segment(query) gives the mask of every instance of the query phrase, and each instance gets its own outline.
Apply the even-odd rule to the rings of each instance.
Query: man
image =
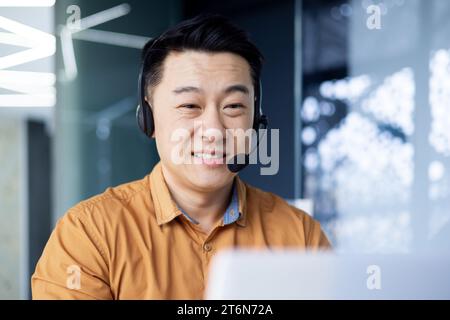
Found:
[[[223,146],[227,143],[226,129],[252,129],[255,121],[255,95],[258,87],[262,61],[261,53],[248,39],[245,33],[223,18],[216,16],[201,16],[181,23],[147,44],[143,52],[143,89],[146,103],[142,106],[152,117],[145,116],[148,135],[156,139],[157,148],[161,160],[145,179],[107,189],[104,193],[82,202],[70,209],[58,223],[47,244],[32,279],[33,299],[203,299],[209,263],[216,252],[225,248],[236,247],[268,248],[283,247],[316,249],[329,247],[329,243],[319,224],[303,212],[289,205],[278,196],[252,187],[240,180],[235,172],[229,171],[226,161],[233,157],[233,153]],[[193,143],[181,143],[185,162],[174,161],[174,149],[180,147],[179,141],[174,141],[173,133],[181,129],[188,133],[185,138],[193,139]],[[223,133],[223,139],[209,132]]]

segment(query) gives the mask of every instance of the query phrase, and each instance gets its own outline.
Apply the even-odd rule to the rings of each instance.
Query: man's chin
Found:
[[[227,168],[225,164],[212,168],[203,164],[198,165],[192,165],[188,174],[191,175],[191,182],[198,187],[202,189],[211,189],[211,190],[219,188],[225,185],[233,179],[233,175]]]

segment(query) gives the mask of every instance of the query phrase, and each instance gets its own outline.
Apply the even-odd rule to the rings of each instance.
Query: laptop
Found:
[[[247,250],[239,249],[219,252],[211,262],[205,294],[206,299],[306,299],[364,299],[450,299],[450,254],[405,254],[371,255],[342,254],[326,252],[315,253],[293,250]]]

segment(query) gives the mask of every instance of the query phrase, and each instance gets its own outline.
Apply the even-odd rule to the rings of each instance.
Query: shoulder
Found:
[[[255,187],[246,184],[247,194],[247,204],[252,212],[259,212],[261,216],[261,219],[265,220],[267,224],[279,226],[280,229],[294,233],[301,232],[306,244],[310,244],[316,246],[329,246],[329,242],[321,228],[320,223],[306,212],[290,204],[283,198],[271,192],[265,191]],[[259,210],[254,210],[256,205]]]
[[[117,239],[117,235],[129,236],[130,230],[136,230],[136,226],[146,224],[152,216],[149,212],[153,210],[148,181],[148,175],[142,179],[130,182],[114,187],[108,188],[102,193],[80,202],[68,210],[58,221],[52,233],[53,242],[61,243],[70,250],[78,250],[76,247],[89,242],[91,246],[85,246],[85,252],[90,248],[95,248],[107,261],[110,254],[110,249]]]
[[[88,220],[107,219],[113,219],[118,218],[125,214],[129,213],[140,206],[151,205],[151,200],[148,180],[148,176],[143,177],[145,178],[125,183],[114,187],[109,187],[102,193],[89,198],[80,202],[68,210],[68,211],[64,217],[72,216],[74,218],[84,221]]]
[[[247,202],[251,204],[256,203],[260,208],[263,213],[270,214],[276,211],[278,218],[294,219],[302,222],[308,222],[314,219],[308,214],[304,211],[290,204],[284,199],[274,193],[270,192],[257,188],[245,183],[247,191]]]
[[[145,223],[152,217],[153,205],[151,197],[147,175],[142,179],[125,183],[115,187],[108,188],[102,193],[82,201],[72,207],[59,219],[55,229],[56,234],[61,234],[65,230],[70,229],[75,231],[71,234],[77,234],[81,237],[86,236],[90,238],[95,239],[99,247],[107,247],[109,242],[114,241],[114,235],[118,233],[121,229],[126,230],[131,229],[133,225],[137,225]]]

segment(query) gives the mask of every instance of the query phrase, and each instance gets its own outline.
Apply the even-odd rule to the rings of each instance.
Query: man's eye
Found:
[[[191,104],[188,104],[180,106],[181,108],[188,109],[194,109],[201,108],[197,105]]]
[[[241,104],[229,104],[231,105],[227,105],[225,108],[237,109],[245,107]]]

